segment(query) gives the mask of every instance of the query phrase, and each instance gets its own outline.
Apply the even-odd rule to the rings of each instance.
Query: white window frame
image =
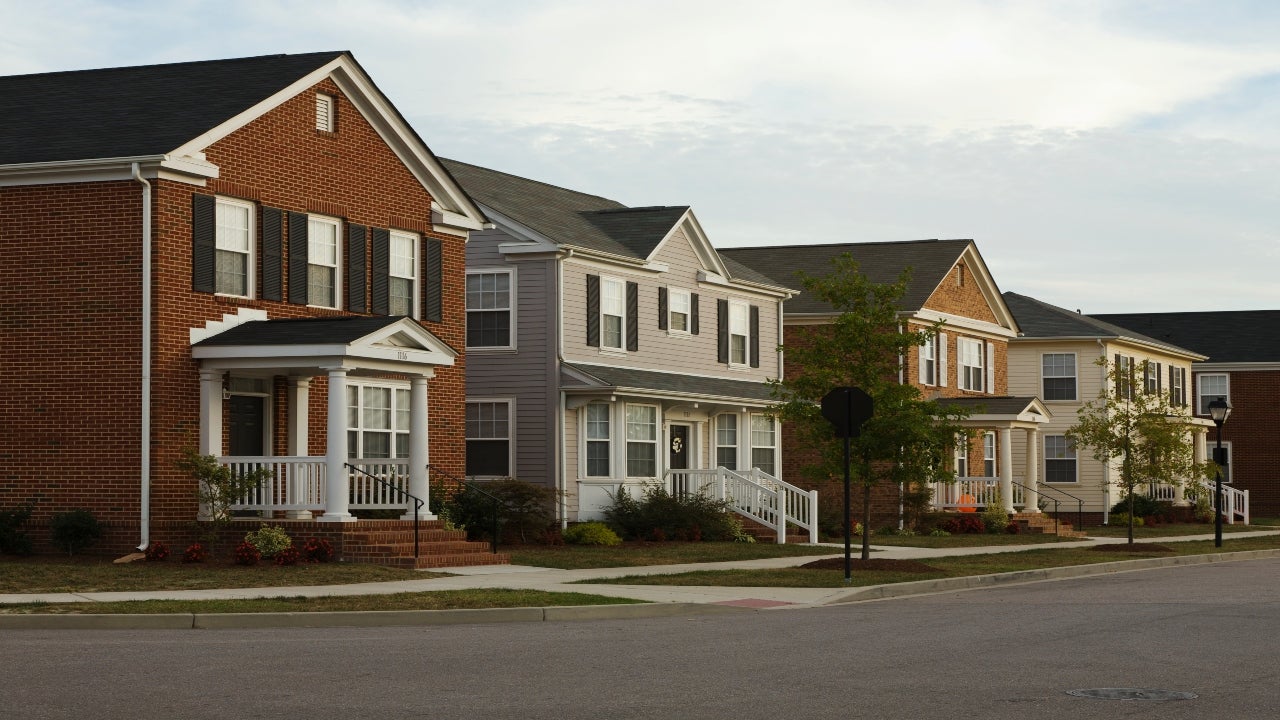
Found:
[[[968,437],[958,437],[953,452],[953,459],[956,478],[969,477],[969,461],[970,444]]]
[[[728,306],[729,320],[728,325],[729,367],[747,367],[750,361],[750,305],[744,301],[730,300]],[[741,360],[735,358],[735,337],[741,337]]]
[[[1204,391],[1204,378],[1211,377],[1219,377],[1223,378],[1225,389],[1225,400],[1230,403],[1230,373],[1195,373],[1196,403],[1195,411],[1197,415],[1210,416],[1205,398],[1209,398],[1221,396],[1220,394],[1206,395]]]
[[[1233,475],[1234,459],[1232,441],[1223,441],[1221,445],[1226,454],[1227,463],[1225,471],[1223,472],[1222,481],[1225,484],[1231,484]],[[1210,443],[1208,449],[1209,458],[1212,462],[1214,450],[1216,443]]]
[[[715,452],[713,459],[713,467],[725,467],[731,470],[736,470],[740,463],[740,419],[736,413],[723,413],[715,417],[713,432],[713,441]],[[731,449],[732,465],[724,465],[721,459],[721,449]],[[725,444],[723,434],[732,433],[732,444]],[[732,420],[732,428],[721,426],[723,420]]]
[[[1047,352],[1041,354],[1041,398],[1048,402],[1056,402],[1079,401],[1078,359],[1077,354],[1072,352]],[[1056,398],[1050,399],[1045,384],[1046,380],[1059,379],[1070,378],[1072,382],[1072,392],[1070,398]],[[1071,357],[1071,374],[1049,374],[1049,369],[1046,365],[1046,359],[1052,357]]]
[[[758,413],[754,413],[749,416],[749,437],[750,451],[749,464],[753,469],[758,467],[755,455],[756,450],[768,450],[772,459],[772,468],[764,471],[775,477],[780,477],[778,449],[779,439],[779,426],[777,420],[769,415]],[[757,421],[763,421],[768,423],[768,430],[757,430],[756,425]],[[764,444],[757,441],[764,432],[768,433],[769,444]]]
[[[1045,482],[1057,485],[1072,483],[1077,485],[1079,481],[1079,456],[1077,450],[1066,435],[1044,435],[1043,440],[1043,477]],[[1049,470],[1050,462],[1065,462],[1070,461],[1072,465],[1072,479],[1068,481],[1051,480]],[[1050,439],[1061,439],[1063,446],[1063,452],[1061,456],[1050,454]],[[1064,454],[1069,452],[1069,457]]]
[[[614,464],[613,451],[613,435],[612,431],[614,424],[613,407],[610,403],[597,401],[588,403],[582,408],[581,418],[582,428],[581,473],[582,477],[594,478],[603,477],[612,477]],[[605,448],[606,473],[600,474],[591,472],[590,455],[590,447],[592,443],[603,443]],[[592,437],[592,423],[590,410],[594,407],[603,409],[603,427],[605,432],[603,437]],[[596,427],[600,426],[597,421]]]
[[[307,274],[309,306],[333,309],[340,309],[342,305],[342,263],[343,259],[342,224],[339,219],[318,215],[308,215],[308,270]],[[318,303],[312,291],[311,270],[312,266],[331,269],[333,281],[333,301],[331,305]],[[332,263],[317,261],[317,226],[331,227],[333,231],[334,247],[334,259]]]
[[[464,288],[467,317],[472,313],[491,313],[506,312],[508,319],[508,342],[504,345],[472,345],[470,335],[466,339],[466,347],[470,350],[486,351],[497,350],[514,350],[516,346],[516,315],[515,304],[516,284],[517,280],[515,270],[510,268],[479,268],[466,271],[466,284]],[[470,286],[473,277],[507,275],[507,307],[472,307]],[[483,295],[484,291],[482,288],[479,292]]]
[[[419,256],[420,238],[417,234],[395,230],[389,232],[390,257],[389,278],[389,302],[394,303],[395,299],[391,292],[396,280],[407,280],[409,285],[408,313],[397,313],[394,307],[390,307],[390,315],[404,315],[418,319],[420,314],[419,296],[421,284],[419,280],[421,264]],[[407,260],[402,253],[397,253],[397,244],[403,247],[407,244],[409,251]]]
[[[985,368],[985,347],[983,342],[976,339],[962,337],[957,339],[958,345],[957,350],[960,372],[959,384],[962,390],[977,392],[984,392],[986,375]],[[976,357],[976,364],[967,361]]]
[[[256,203],[220,197],[215,197],[215,252],[214,265],[216,294],[230,297],[253,298],[256,284]],[[245,294],[224,291],[218,286],[217,255],[223,252],[230,252],[244,255],[246,268],[245,279]],[[224,207],[244,210],[247,220],[245,231],[247,233],[245,250],[224,246],[224,233],[219,218],[219,209]]]
[[[331,95],[320,93],[316,93],[316,130],[326,132],[335,132],[336,124],[336,99]]]
[[[1174,371],[1171,376],[1169,391],[1169,402],[1172,407],[1186,407],[1186,390],[1187,368],[1170,365],[1171,369]]]
[[[668,333],[672,335],[690,335],[692,324],[692,304],[690,291],[682,289],[668,288],[668,306],[667,311],[668,315],[667,322]],[[679,329],[676,325],[676,318],[683,314],[684,327]]]
[[[515,413],[515,399],[507,397],[471,397],[466,400],[466,415],[464,423],[464,442],[479,441],[488,442],[502,440],[507,441],[507,473],[503,475],[472,475],[468,473],[469,477],[493,478],[514,477],[515,459],[516,418]],[[505,422],[507,431],[505,436],[491,435],[493,436],[472,435],[471,406],[479,407],[483,405],[498,406],[505,406],[506,412]],[[496,424],[497,420],[489,420],[491,424]]]
[[[997,477],[996,473],[997,469],[996,460],[996,432],[986,432],[983,436],[983,447],[984,477]]]
[[[601,350],[616,353],[626,353],[627,323],[626,300],[626,282],[618,278],[601,276],[600,281],[600,309],[598,321],[600,329],[599,334]],[[618,345],[609,345],[606,317],[618,317]],[[612,297],[611,288],[616,288],[616,298]],[[617,312],[609,312],[615,308]],[[616,303],[616,308],[610,307]]]
[[[1135,358],[1131,356],[1120,355],[1119,364],[1117,370],[1120,378],[1119,387],[1116,393],[1117,399],[1130,401],[1134,398],[1137,384]]]
[[[348,414],[346,423],[348,435],[348,454],[350,458],[365,459],[383,459],[368,457],[365,445],[365,435],[369,433],[386,433],[389,437],[389,458],[407,458],[411,416],[411,392],[407,383],[361,381],[347,384],[348,397],[346,402]],[[389,390],[389,404],[387,410],[390,414],[387,428],[373,428],[366,426],[366,393],[368,389]],[[351,413],[353,407],[356,411],[356,423],[352,424]],[[350,401],[353,392],[358,400],[354,407]],[[401,437],[405,440],[403,453],[399,451]],[[355,433],[354,442],[350,436]]]
[[[625,436],[625,450],[624,457],[626,477],[652,479],[659,477],[662,469],[662,463],[658,453],[661,419],[661,413],[658,405],[643,403],[626,403],[624,408]],[[648,445],[652,447],[654,473],[650,475],[633,475],[631,471],[630,447],[634,445]],[[641,423],[633,421],[631,413],[632,408],[652,411],[652,422]],[[632,431],[633,425],[639,428],[649,428],[651,437],[647,438],[640,437],[632,438]]]
[[[933,387],[938,385],[939,380],[938,373],[937,350],[938,338],[936,335],[929,338],[919,347],[918,356],[919,367],[918,380],[921,385]]]

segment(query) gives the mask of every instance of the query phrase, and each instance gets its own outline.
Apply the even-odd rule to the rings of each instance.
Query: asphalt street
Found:
[[[1165,718],[1280,718],[1280,558],[1171,568],[834,606],[645,619],[407,627],[184,631],[12,630],[0,631],[0,718],[346,718],[736,718]],[[1195,693],[1195,700],[1091,700],[1066,694],[1072,689],[1134,688]]]

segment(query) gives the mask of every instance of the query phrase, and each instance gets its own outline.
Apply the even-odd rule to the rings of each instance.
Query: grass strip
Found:
[[[155,562],[142,561],[118,565],[105,558],[77,558],[69,559],[41,557],[0,561],[0,593],[98,592],[152,590],[178,590],[328,585],[423,579],[441,577],[445,574],[352,563],[324,563],[283,566],[264,564],[249,567],[219,563],[183,563],[170,560]]]
[[[1135,553],[1108,549],[1096,550],[1089,548],[1047,548],[1016,552],[930,558],[920,560],[938,570],[932,573],[912,573],[872,570],[854,572],[851,583],[846,586],[843,570],[817,570],[801,568],[699,571],[664,575],[642,575],[578,581],[579,584],[820,588],[857,587],[921,580],[980,575],[1158,557],[1280,548],[1280,536],[1233,539],[1220,550],[1215,549],[1212,541],[1188,541],[1166,543],[1172,552]]]
[[[0,607],[0,614],[125,614],[232,613],[434,610],[629,604],[639,603],[643,601],[590,594],[512,589],[475,589],[377,595],[273,598],[189,601],[161,600],[92,603],[32,603]]]
[[[716,562],[797,556],[830,555],[835,551],[830,547],[789,544],[714,542],[631,542],[616,546],[525,546],[502,549],[510,553],[512,564],[563,569],[583,569]]]

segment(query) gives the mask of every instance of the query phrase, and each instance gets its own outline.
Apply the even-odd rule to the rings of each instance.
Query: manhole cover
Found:
[[[1187,700],[1199,697],[1196,693],[1154,689],[1132,688],[1095,688],[1093,689],[1080,689],[1068,691],[1069,695],[1096,699],[1119,700],[1153,700],[1158,701]]]

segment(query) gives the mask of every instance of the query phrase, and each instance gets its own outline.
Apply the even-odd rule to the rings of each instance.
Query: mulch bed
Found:
[[[864,560],[853,558],[851,564],[851,571],[881,571],[919,573],[927,573],[942,572],[938,568],[916,561],[879,558]],[[828,558],[814,561],[798,566],[805,569],[836,570],[844,571],[844,558]]]
[[[1098,545],[1088,548],[1093,551],[1106,552],[1154,553],[1170,553],[1175,551],[1167,546],[1149,543],[1118,543],[1116,544],[1108,544]]]

